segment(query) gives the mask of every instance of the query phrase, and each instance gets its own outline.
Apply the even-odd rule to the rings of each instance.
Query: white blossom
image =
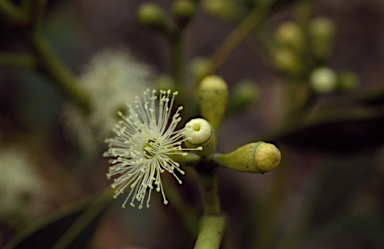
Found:
[[[115,189],[115,198],[124,192],[126,188],[131,189],[122,206],[125,207],[126,203],[130,200],[130,205],[135,206],[134,202],[139,201],[139,209],[143,208],[144,199],[148,208],[153,188],[162,194],[164,204],[168,203],[164,193],[160,174],[166,171],[172,174],[180,184],[182,183],[176,173],[184,174],[179,164],[172,159],[172,155],[186,155],[186,150],[200,150],[203,148],[191,149],[186,149],[181,147],[182,142],[185,141],[184,135],[186,134],[185,128],[176,131],[177,124],[181,121],[180,112],[183,108],[181,105],[171,119],[171,111],[177,91],[172,94],[170,90],[166,91],[160,91],[160,96],[158,97],[154,89],[151,93],[148,89],[144,94],[143,101],[136,100],[134,106],[128,105],[129,109],[129,115],[125,116],[119,111],[119,116],[123,119],[116,126],[114,130],[117,136],[114,138],[106,140],[110,148],[104,154],[105,157],[114,157],[111,161],[112,165],[109,169],[108,178],[119,175],[111,186]]]

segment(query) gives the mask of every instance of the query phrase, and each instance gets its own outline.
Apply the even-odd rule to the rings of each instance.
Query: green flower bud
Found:
[[[311,39],[311,43],[313,47],[313,52],[316,59],[322,62],[329,58],[332,50],[333,46],[335,31],[335,27],[334,22],[330,19],[322,17],[324,18],[317,18],[313,20],[310,24],[309,29]]]
[[[281,154],[278,148],[274,145],[269,143],[262,142],[258,142],[245,145],[232,152],[228,154],[215,154],[213,157],[213,161],[218,164],[225,167],[239,171],[243,172],[254,173],[264,173],[269,171],[275,168],[279,165],[281,158]]]
[[[333,70],[329,68],[325,67],[321,67],[316,69],[312,71],[309,77],[310,86],[314,92],[320,94],[324,94],[333,92],[336,88],[337,80],[337,76]]]
[[[223,79],[217,76],[206,76],[200,83],[198,91],[199,99],[200,109],[202,116],[212,124],[214,130],[217,131],[226,108],[228,100],[228,90],[227,85]]]
[[[304,65],[302,60],[299,55],[292,50],[292,49],[282,47],[275,50],[274,55],[274,63],[276,68],[283,73],[293,76],[297,76],[303,73],[304,71]]]
[[[341,91],[346,92],[353,90],[357,88],[359,84],[359,77],[354,72],[350,71],[345,71],[340,74],[339,77],[337,84],[337,89]]]
[[[209,59],[204,57],[198,57],[193,59],[189,66],[189,69],[194,81],[198,82],[206,76],[210,70],[211,67]]]
[[[231,95],[230,101],[228,105],[228,111],[229,113],[233,113],[241,111],[247,108],[248,107],[258,99],[260,94],[259,92],[259,88],[256,82],[254,82],[250,80],[245,80],[238,83],[232,92]]]
[[[140,5],[138,10],[137,17],[138,22],[143,26],[149,29],[157,31],[167,31],[169,30],[169,26],[166,19],[163,9],[156,4],[147,2],[149,3],[144,3]]]
[[[203,0],[202,3],[202,7],[205,12],[214,17],[228,21],[235,21],[241,18],[240,15],[241,11],[238,5],[234,1],[228,0]]]
[[[178,23],[184,26],[185,25],[194,17],[196,10],[196,6],[194,2],[190,0],[175,0],[172,7],[173,7],[173,14],[175,18]]]
[[[185,145],[189,148],[197,148],[202,147],[202,150],[198,150],[192,151],[196,154],[200,156],[207,156],[211,154],[214,149],[215,145],[215,135],[214,130],[212,126],[209,122],[204,119],[200,118],[196,118],[189,121],[185,126],[185,136],[186,140],[184,141]]]
[[[275,37],[276,40],[279,45],[286,46],[293,49],[298,52],[302,53],[304,46],[304,35],[300,27],[297,23],[290,21],[288,21],[279,26],[279,27],[276,32]]]

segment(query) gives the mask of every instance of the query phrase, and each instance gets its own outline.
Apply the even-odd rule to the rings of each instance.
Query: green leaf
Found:
[[[91,239],[103,215],[113,200],[110,188],[95,197],[82,202],[45,220],[44,222],[22,232],[3,249],[51,248],[58,249],[70,248],[72,249],[81,248],[85,248]]]

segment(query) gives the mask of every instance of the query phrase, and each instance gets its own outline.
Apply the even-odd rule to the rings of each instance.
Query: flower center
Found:
[[[200,131],[201,127],[202,126],[198,123],[195,123],[192,128],[193,128],[194,131]]]
[[[146,141],[148,142],[144,144],[143,149],[144,158],[148,159],[152,159],[156,155],[159,150],[160,146],[160,144],[155,140],[150,139],[150,140]]]

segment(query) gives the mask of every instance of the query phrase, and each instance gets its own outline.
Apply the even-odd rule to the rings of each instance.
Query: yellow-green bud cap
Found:
[[[202,7],[205,12],[214,17],[229,21],[233,21],[237,20],[241,18],[239,15],[241,11],[240,10],[239,6],[235,1],[229,0],[203,0],[202,3]]]
[[[208,73],[210,70],[211,66],[210,61],[208,58],[202,57],[198,57],[193,59],[189,66],[189,69],[194,81],[198,82],[202,80]]]
[[[359,78],[356,73],[355,73],[351,71],[347,71],[340,73],[337,85],[338,90],[345,92],[353,90],[357,88],[359,84]]]
[[[329,58],[331,51],[332,51],[335,32],[336,28],[334,22],[328,18],[323,17],[321,18],[317,18],[312,20],[310,24],[309,29],[311,39],[311,43],[313,47],[313,52],[316,59],[320,61],[323,61]]]
[[[137,19],[140,24],[145,27],[153,30],[160,31],[167,31],[169,26],[166,19],[165,14],[162,8],[156,4],[152,3],[144,3],[139,6],[139,7],[137,15]]]
[[[214,130],[212,126],[209,122],[204,119],[200,118],[196,118],[189,121],[185,126],[185,136],[186,140],[184,141],[185,145],[189,148],[195,148],[202,147],[202,150],[198,150],[192,151],[196,154],[200,156],[207,156],[211,154],[214,149],[215,145],[215,135]]]
[[[173,9],[173,14],[176,20],[177,21],[182,25],[184,25],[188,23],[194,16],[196,11],[196,5],[193,1],[189,0],[175,0],[172,7]]]
[[[279,165],[281,158],[281,153],[278,148],[274,145],[269,143],[262,142],[258,142],[245,145],[232,152],[228,154],[215,154],[213,157],[213,161],[218,164],[225,167],[239,171],[243,172],[254,173],[264,173],[269,171],[275,168]]]
[[[298,53],[295,53],[295,51],[289,48],[283,47],[279,48],[278,47],[274,53],[274,62],[276,69],[288,75],[296,76],[301,74],[304,70],[304,66],[303,62]]]
[[[212,124],[214,130],[217,131],[226,108],[228,100],[228,88],[226,82],[221,78],[217,76],[206,76],[200,83],[198,91],[199,97],[200,110],[203,117]]]
[[[260,91],[258,86],[257,83],[250,80],[245,80],[236,84],[236,85],[231,94],[230,100],[228,106],[228,112],[231,113],[242,111],[248,107],[258,99],[260,94]]]
[[[312,89],[315,93],[324,94],[333,92],[336,88],[337,80],[337,76],[333,70],[329,68],[325,67],[321,67],[316,69],[312,71],[309,77],[310,83],[310,85]]]
[[[304,35],[300,27],[297,23],[290,21],[286,22],[285,22],[281,25],[279,27],[276,32],[275,37],[276,40],[278,44],[289,47],[293,49],[298,52],[302,51],[304,47]]]

